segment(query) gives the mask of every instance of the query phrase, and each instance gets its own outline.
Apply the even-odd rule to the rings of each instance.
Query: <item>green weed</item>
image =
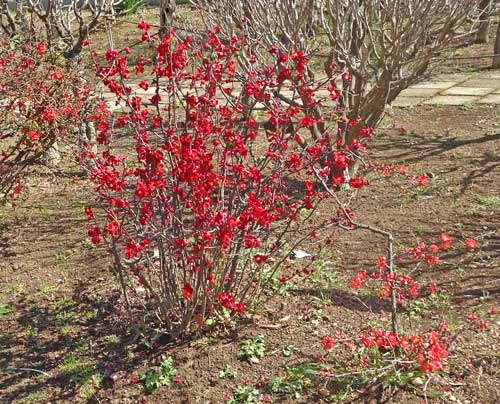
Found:
[[[238,355],[239,358],[247,360],[254,363],[258,363],[260,359],[264,357],[265,349],[265,342],[263,336],[260,335],[253,338],[246,339],[242,341]]]

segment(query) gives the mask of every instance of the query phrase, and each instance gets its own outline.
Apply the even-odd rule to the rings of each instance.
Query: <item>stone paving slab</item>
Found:
[[[447,95],[439,95],[441,96],[436,96],[424,101],[424,104],[441,105],[450,105],[454,106],[463,105],[467,103],[471,103],[479,99],[478,97],[470,96],[463,96],[453,95],[455,96]]]
[[[437,93],[441,91],[441,89],[439,88],[422,88],[410,87],[400,93],[399,97],[428,97],[436,95]]]
[[[443,95],[447,95],[468,96],[482,96],[487,94],[493,91],[495,89],[489,88],[467,87],[458,86],[447,89],[443,93]]]
[[[452,74],[439,74],[435,76],[433,76],[433,80],[436,81],[457,81],[459,82],[467,80],[472,77],[471,76],[471,75],[460,73],[456,73]]]
[[[424,101],[426,100],[426,98],[420,97],[398,97],[390,104],[394,107],[409,107],[416,106],[420,104]]]
[[[500,79],[500,70],[499,72],[498,70],[491,73],[487,73],[483,75],[480,76],[482,77],[493,78]]]
[[[456,85],[460,83],[457,81],[431,81],[429,82],[425,82],[419,83],[410,87],[411,89],[415,88],[424,89],[447,89]]]
[[[490,78],[477,78],[470,79],[460,84],[461,87],[467,87],[488,88],[500,88],[500,76],[498,79]]]
[[[500,104],[500,93],[496,93],[498,94],[492,94],[482,98],[477,101],[478,103],[483,104]]]

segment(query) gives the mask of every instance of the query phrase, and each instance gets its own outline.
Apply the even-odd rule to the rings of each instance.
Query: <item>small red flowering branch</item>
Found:
[[[324,179],[316,169],[315,172],[316,177],[321,183],[326,192],[336,201],[337,205],[341,208],[345,218],[347,219],[349,226],[347,229],[352,230],[361,229],[369,231],[373,233],[381,235],[385,237],[387,241],[387,259],[383,262],[384,267],[387,267],[390,278],[394,277],[394,251],[393,247],[394,243],[394,237],[390,232],[371,225],[360,223],[354,221],[352,213],[347,210],[345,205],[340,200],[337,194],[333,191],[331,187]],[[390,291],[391,301],[391,323],[393,333],[398,333],[397,314],[397,297],[396,290],[393,286]]]
[[[78,76],[73,70],[50,63],[45,43],[41,41],[37,46],[23,45],[16,49],[12,49],[9,43],[0,43],[0,99],[2,104],[0,110],[0,198],[10,197],[15,198],[23,189],[23,174],[26,168],[43,162],[44,157],[48,150],[52,148],[57,141],[65,138],[73,143],[76,138],[75,134],[83,118],[90,108],[90,88],[79,83]]]
[[[343,225],[342,211],[318,225],[309,219],[329,194],[317,190],[316,175],[337,188],[347,183],[354,189],[365,185],[364,179],[344,176],[350,162],[363,152],[371,131],[361,129],[359,140],[344,145],[338,125],[343,114],[336,103],[337,96],[324,100],[317,96],[318,85],[305,75],[309,58],[297,51],[287,56],[271,46],[268,66],[243,72],[237,70],[236,59],[243,56],[250,60],[259,43],[233,36],[229,43],[222,43],[218,31],[207,33],[205,41],[197,45],[190,37],[180,39],[173,30],[160,40],[151,37],[147,22],[141,22],[142,40],[148,42],[155,53],[153,58],[139,57],[137,64],[128,66],[128,48],[121,51],[110,49],[104,54],[105,64],[96,63],[96,71],[103,85],[115,94],[122,112],[114,116],[103,108],[89,118],[97,123],[99,152],[87,149],[79,159],[88,169],[95,184],[96,205],[104,211],[104,220],[98,219],[90,206],[86,208],[89,236],[94,244],[106,241],[114,258],[119,281],[129,310],[161,326],[174,338],[189,332],[192,327],[221,312],[240,313],[258,294],[265,274],[276,270],[299,241],[322,228]],[[330,122],[309,113],[313,106],[332,110]],[[137,88],[131,85],[130,78],[135,75],[140,79]],[[335,81],[331,80],[328,91],[336,95]],[[300,184],[300,192],[292,192],[292,183]],[[143,78],[146,69],[153,75],[152,79]],[[356,126],[354,122],[345,122],[344,128]],[[280,94],[292,102],[282,102]]]

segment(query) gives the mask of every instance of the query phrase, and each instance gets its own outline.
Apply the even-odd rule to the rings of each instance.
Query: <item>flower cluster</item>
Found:
[[[323,348],[329,353],[342,346],[351,351],[356,352],[356,356],[365,364],[370,362],[368,357],[373,354],[375,348],[389,364],[391,361],[395,367],[404,368],[416,366],[425,373],[431,373],[442,369],[448,355],[447,342],[447,325],[443,324],[439,331],[433,330],[422,335],[404,336],[380,328],[369,330],[359,335],[358,338],[343,340],[341,345],[337,339],[327,336],[323,337],[322,342]]]
[[[45,43],[41,42],[37,46],[25,45],[17,49],[12,49],[8,44],[0,43],[0,97],[2,105],[0,112],[0,198],[8,196],[15,198],[23,188],[23,172],[27,167],[40,163],[47,151],[58,141],[74,134],[90,106],[90,87],[78,83],[78,76],[70,68],[58,66],[49,62]]]
[[[389,271],[386,257],[377,257],[375,270],[369,271],[365,270],[359,271],[348,282],[350,288],[354,290],[365,289],[371,289],[377,291],[380,297],[385,298],[389,298],[394,290],[398,299],[403,300],[409,297],[417,297],[420,292],[420,287],[416,281],[410,275],[414,273],[425,266],[432,269],[441,263],[441,259],[437,254],[447,251],[451,247],[453,239],[448,233],[440,233],[440,243],[427,244],[421,241],[414,247],[410,247],[404,248],[401,256],[395,257],[394,262],[394,271]],[[404,263],[407,256],[416,266],[405,275],[397,266]],[[476,239],[470,238],[465,241],[465,248],[472,253],[477,247]],[[437,286],[435,282],[431,282],[430,287],[431,294],[436,294],[438,290]]]

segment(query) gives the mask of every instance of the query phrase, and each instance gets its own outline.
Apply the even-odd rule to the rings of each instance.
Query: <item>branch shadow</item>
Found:
[[[85,283],[81,282],[73,290],[71,294],[49,301],[44,297],[37,296],[37,300],[19,301],[14,313],[20,313],[7,319],[9,326],[0,338],[0,366],[3,370],[3,374],[0,378],[0,387],[3,402],[21,402],[33,396],[42,397],[49,402],[73,402],[83,395],[87,395],[87,402],[99,402],[97,395],[102,391],[112,388],[114,384],[113,374],[117,372],[130,372],[144,363],[141,355],[128,355],[138,346],[131,344],[131,336],[126,333],[127,322],[123,321],[124,315],[118,308],[119,291],[113,291],[104,297],[99,294],[95,295]],[[91,389],[87,393],[83,390],[86,386]]]

